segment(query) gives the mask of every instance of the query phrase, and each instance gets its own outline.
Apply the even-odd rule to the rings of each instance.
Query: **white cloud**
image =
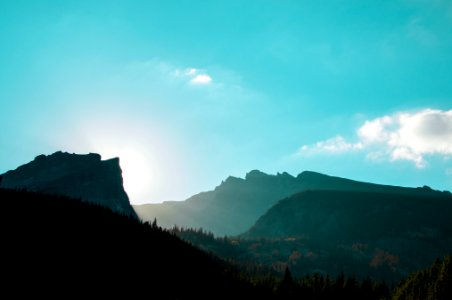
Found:
[[[362,149],[362,144],[358,142],[359,143],[350,143],[345,140],[342,136],[339,135],[335,137],[324,141],[320,141],[312,145],[306,145],[302,146],[299,152],[301,154],[313,154],[321,152],[335,153],[335,154],[347,152],[355,150],[359,150]]]
[[[148,61],[142,62],[137,62],[129,65],[128,68],[129,72],[133,72],[134,74],[138,74],[142,73],[149,77],[153,75],[157,77],[162,81],[177,82],[187,83],[195,85],[205,85],[210,84],[214,81],[211,75],[207,73],[205,69],[200,69],[192,67],[186,68],[180,68],[173,65],[167,62],[157,59],[153,59]]]
[[[186,79],[189,78],[189,82],[190,84],[199,85],[203,85],[210,84],[213,80],[211,76],[206,73],[205,70],[201,69],[193,68],[188,68],[184,70],[176,69],[174,73],[177,77],[181,77]]]
[[[212,79],[209,75],[205,74],[198,74],[200,75],[196,75],[192,80],[191,78],[190,83],[199,85],[203,85],[211,83]]]
[[[430,109],[427,109],[412,113],[403,112],[366,121],[357,131],[358,141],[353,143],[347,141],[340,136],[315,143],[314,145],[305,145],[300,148],[299,154],[312,153],[340,153],[361,150],[367,150],[367,159],[376,160],[387,159],[390,161],[397,161],[404,160],[413,162],[419,168],[424,168],[427,164],[426,155],[439,155],[445,157],[452,156],[452,110],[445,111]]]

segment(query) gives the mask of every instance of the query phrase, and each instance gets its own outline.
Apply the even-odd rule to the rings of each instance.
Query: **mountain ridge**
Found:
[[[258,170],[252,170],[246,174],[244,178],[229,176],[211,191],[202,192],[192,196],[184,201],[174,201],[155,204],[135,205],[134,208],[140,218],[144,220],[151,220],[156,218],[162,226],[167,227],[177,226],[197,228],[201,227],[218,235],[238,235],[249,229],[257,220],[263,214],[280,200],[302,191],[311,190],[344,190],[388,193],[389,192],[401,195],[419,193],[427,194],[440,192],[427,187],[419,188],[411,188],[362,182],[339,177],[331,176],[312,171],[303,171],[295,177],[285,172],[274,175],[270,175]]]

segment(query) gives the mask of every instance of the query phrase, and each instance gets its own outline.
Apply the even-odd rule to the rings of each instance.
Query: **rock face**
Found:
[[[122,172],[119,163],[119,159],[115,158],[103,161],[100,155],[92,153],[85,155],[72,154],[60,152],[57,152],[49,156],[43,155],[39,155],[32,161],[13,170],[7,172],[1,176],[0,186],[4,188],[22,189],[49,194],[54,194],[67,196],[107,207],[118,213],[134,217],[136,216],[123,186]]]

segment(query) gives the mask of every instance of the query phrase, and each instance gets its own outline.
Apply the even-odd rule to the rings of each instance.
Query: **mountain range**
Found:
[[[429,189],[407,188],[361,182],[338,177],[330,176],[310,171],[301,172],[296,178],[285,172],[274,175],[270,175],[254,170],[246,174],[245,178],[229,177],[213,190],[195,195],[184,201],[174,201],[155,204],[136,205],[134,208],[140,218],[144,220],[152,220],[156,218],[163,227],[171,227],[175,225],[190,228],[202,228],[212,232],[216,235],[236,235],[241,234],[250,229],[261,216],[282,199],[303,191],[314,190],[345,191],[380,193],[387,193],[403,195],[431,194],[436,192]]]
[[[362,278],[370,276],[395,282],[411,272],[427,266],[436,258],[452,253],[452,196],[450,192],[433,190],[427,186],[412,188],[367,183],[306,171],[294,177],[286,173],[269,175],[256,170],[247,174],[244,179],[230,177],[213,190],[196,195],[183,202],[171,202],[134,207],[141,218],[156,218],[165,226],[177,225],[183,230],[176,230],[181,237],[200,247],[227,259],[234,259],[242,262],[253,261],[279,270],[288,265],[297,277],[307,273],[318,273],[338,275],[342,270]],[[216,241],[201,234],[183,229],[200,227],[217,235],[227,234],[230,239]]]
[[[206,249],[225,259],[247,264],[251,261],[282,272],[285,267],[290,267],[298,277],[309,272],[337,275],[344,271],[363,277],[370,275],[375,278],[397,280],[418,269],[427,267],[435,258],[452,253],[452,196],[450,192],[433,190],[429,187],[409,188],[368,183],[306,171],[295,177],[287,173],[271,175],[255,170],[246,174],[245,178],[229,177],[213,190],[195,195],[184,201],[142,205],[132,207],[123,186],[119,159],[102,160],[100,154],[81,155],[58,152],[51,155],[40,155],[30,162],[0,176],[0,188],[37,192],[51,197],[62,196],[79,199],[91,205],[102,206],[125,217],[135,219],[140,218],[142,222],[157,220],[161,227],[202,228],[215,234],[230,236],[216,242],[213,236],[174,230],[175,234],[201,248]],[[63,223],[67,210],[46,209],[60,215],[58,221]],[[16,207],[18,219],[26,215],[19,212],[25,207]]]

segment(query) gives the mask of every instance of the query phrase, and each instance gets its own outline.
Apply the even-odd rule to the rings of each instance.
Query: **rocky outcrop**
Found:
[[[101,155],[92,153],[84,155],[57,152],[51,155],[39,155],[32,161],[13,170],[7,172],[1,176],[0,186],[4,188],[22,189],[49,194],[54,194],[67,196],[107,207],[118,213],[134,217],[136,216],[123,187],[123,182],[122,173],[119,162],[119,158],[115,158],[107,160],[101,160]]]

